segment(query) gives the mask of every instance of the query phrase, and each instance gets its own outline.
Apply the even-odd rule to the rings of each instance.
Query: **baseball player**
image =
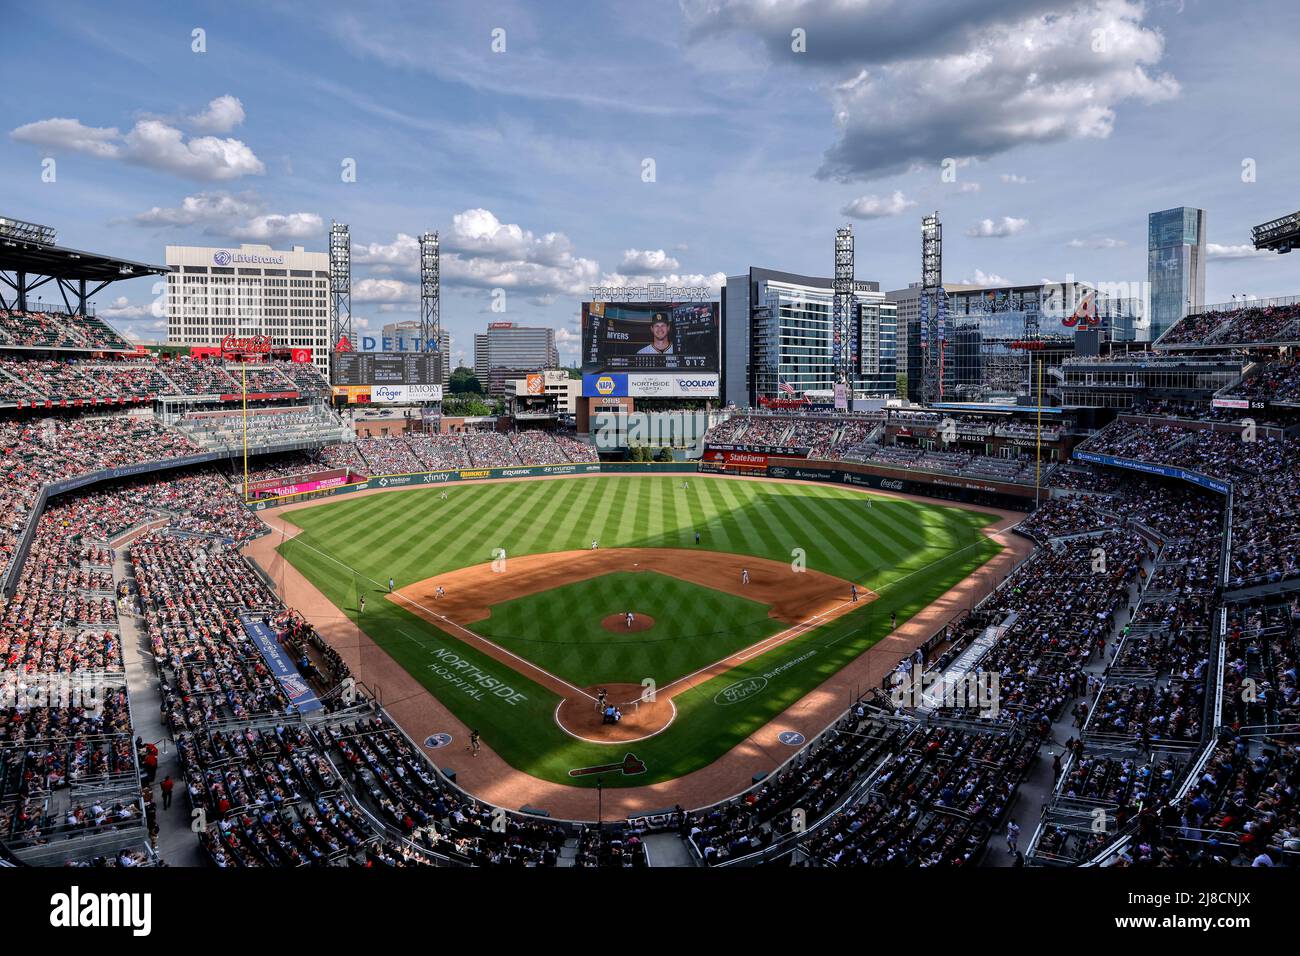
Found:
[[[626,627],[631,628],[633,624],[634,618],[634,614],[630,610],[626,612]]]
[[[747,568],[743,568],[742,571],[742,585],[748,585],[749,581],[749,572]]]
[[[388,590],[390,594],[394,592],[394,579],[390,576],[388,580]]]
[[[855,584],[851,584],[851,603],[858,603],[858,592]]]
[[[364,613],[365,607],[365,598],[362,594],[359,598],[359,615]]]
[[[480,741],[480,734],[476,729],[472,729],[470,735],[470,743],[468,749],[472,751],[472,756],[477,757],[479,751]]]
[[[441,585],[436,588],[435,595],[435,600],[441,599],[444,596],[445,592],[444,588]]]

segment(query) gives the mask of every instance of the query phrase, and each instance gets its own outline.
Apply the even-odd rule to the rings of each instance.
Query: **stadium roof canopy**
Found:
[[[0,307],[26,311],[33,292],[53,281],[67,311],[85,314],[87,300],[112,282],[149,275],[167,274],[167,267],[59,246],[36,237],[25,230],[0,228]],[[0,224],[28,225],[9,220],[0,220]]]

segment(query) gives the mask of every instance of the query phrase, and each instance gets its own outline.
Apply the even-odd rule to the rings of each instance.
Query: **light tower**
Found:
[[[330,280],[331,296],[330,319],[330,348],[338,351],[346,339],[346,350],[354,350],[351,308],[351,246],[349,225],[332,221],[329,236]]]
[[[442,350],[440,319],[440,267],[439,236],[436,231],[423,233],[419,238],[420,260],[420,294],[421,300],[420,323],[420,350],[427,350],[432,342],[435,349]]]
[[[921,321],[922,377],[922,396],[924,401],[931,402],[940,397],[941,387],[943,340],[946,336],[946,329],[940,329],[946,319],[946,303],[943,299],[942,272],[942,226],[937,212],[922,219],[922,290],[920,306]],[[933,313],[935,321],[932,326],[930,318]]]
[[[837,228],[834,251],[833,306],[833,362],[837,384],[844,384],[851,390],[854,377],[851,373],[857,361],[857,341],[851,330],[854,272],[854,242],[851,224]]]

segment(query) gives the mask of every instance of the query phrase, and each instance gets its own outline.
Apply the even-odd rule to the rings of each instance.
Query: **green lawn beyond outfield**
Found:
[[[605,683],[639,683],[648,676],[660,686],[705,667],[786,627],[768,616],[768,606],[658,573],[648,572],[616,572],[494,605],[489,618],[472,626],[475,631],[579,687]],[[600,625],[606,615],[622,615],[629,609],[654,618],[654,627],[645,632],[610,632]]]
[[[567,770],[620,758],[622,748],[583,742],[566,735],[554,722],[557,696],[381,597],[391,574],[399,589],[437,574],[490,561],[497,547],[511,556],[587,548],[595,537],[603,547],[695,547],[694,532],[701,533],[699,548],[790,561],[799,548],[808,568],[867,584],[880,598],[674,698],[679,716],[666,731],[631,748],[648,766],[636,777],[605,775],[604,786],[636,786],[674,778],[709,764],[887,635],[891,610],[902,623],[994,555],[998,548],[979,531],[997,516],[950,505],[885,498],[841,487],[706,478],[656,477],[597,477],[414,489],[333,502],[287,514],[303,533],[280,546],[280,552],[354,620],[359,588],[371,593],[363,625],[367,634],[515,767],[545,779],[580,786],[595,786],[594,778],[569,778]],[[500,628],[503,643],[527,641],[529,658],[573,659],[552,670],[580,685],[618,680],[614,634],[600,647],[600,660],[557,643],[554,635],[527,630],[522,600],[496,605],[488,628]],[[719,595],[737,603],[724,611],[701,610],[698,625],[676,624],[685,634],[706,634],[722,625],[718,643],[753,641],[728,629],[745,626],[756,605]],[[466,663],[510,686],[514,694],[495,694],[464,678]],[[696,648],[663,648],[665,668],[685,668]],[[682,598],[688,609],[718,593],[696,587]],[[611,574],[585,583],[595,595],[624,576]],[[741,681],[751,691],[742,697],[719,692]],[[557,596],[556,612],[582,593]],[[417,738],[449,727],[410,728]],[[595,614],[565,620],[567,630],[584,623]],[[700,649],[705,664],[724,655]],[[657,639],[657,628],[642,635],[648,642]]]

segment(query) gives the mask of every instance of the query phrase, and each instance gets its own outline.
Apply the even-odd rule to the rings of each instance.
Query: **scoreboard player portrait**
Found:
[[[672,331],[672,324],[666,313],[661,311],[653,314],[650,327],[651,335],[651,342],[638,351],[637,355],[664,355],[673,354]]]
[[[582,304],[583,373],[612,372],[655,372],[718,371],[720,330],[718,305],[713,302],[591,302]]]

